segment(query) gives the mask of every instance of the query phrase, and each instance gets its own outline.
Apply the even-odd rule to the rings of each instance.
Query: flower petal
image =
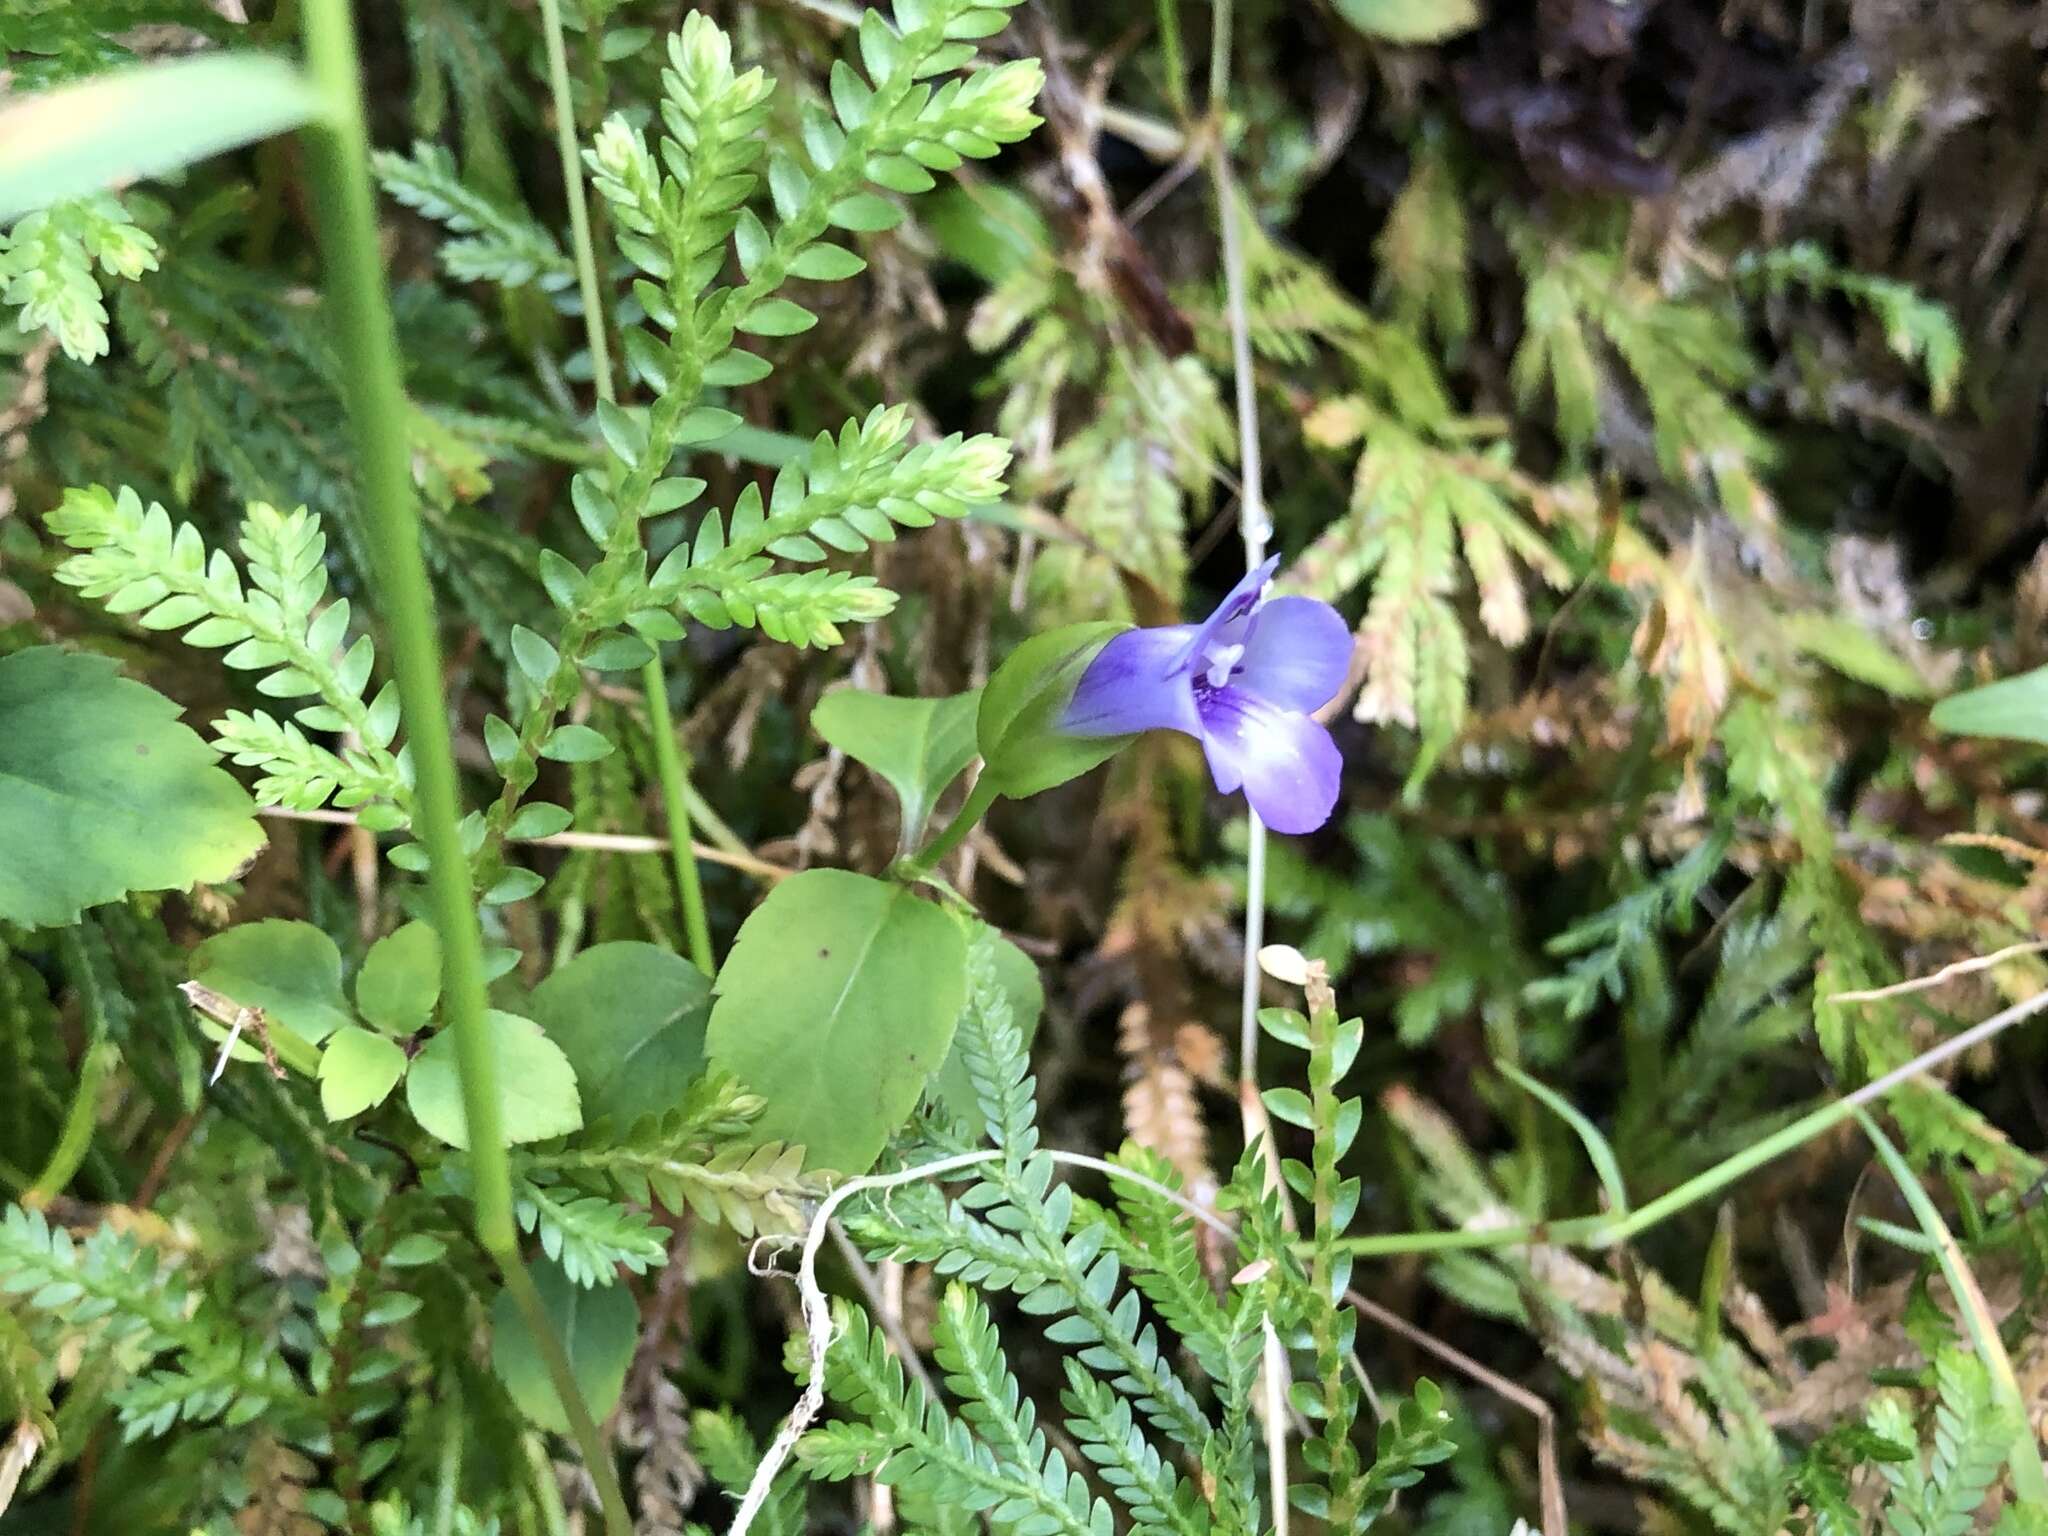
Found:
[[[1202,726],[1195,710],[1192,683],[1180,668],[1179,660],[1195,630],[1192,625],[1131,629],[1113,636],[1088,665],[1058,727],[1073,735],[1096,736],[1122,735],[1161,727],[1199,736]]]
[[[1199,628],[1187,628],[1189,636],[1178,659],[1178,665],[1183,668],[1199,665],[1201,658],[1212,642],[1228,638],[1219,634],[1227,625],[1240,624],[1252,615],[1271,580],[1280,559],[1276,554],[1242,578]]]
[[[1337,800],[1343,758],[1328,731],[1306,714],[1280,709],[1240,688],[1232,687],[1206,694],[1201,698],[1202,739],[1215,783],[1226,793],[1242,787],[1253,810],[1273,831],[1290,834],[1313,832],[1327,821]]]
[[[1347,677],[1352,650],[1352,634],[1342,617],[1328,604],[1303,596],[1282,596],[1267,602],[1254,616],[1240,671],[1230,684],[1285,709],[1310,712],[1324,705],[1340,691]]]

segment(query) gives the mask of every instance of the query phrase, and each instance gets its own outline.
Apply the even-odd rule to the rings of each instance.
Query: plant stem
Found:
[[[1823,1105],[1620,1219],[1604,1214],[1512,1227],[1359,1236],[1340,1240],[1338,1248],[1360,1256],[1381,1256],[1456,1249],[1506,1247],[1529,1243],[1604,1248],[1623,1242],[1719,1191],[1755,1169],[1791,1151],[1860,1112],[1863,1107],[1945,1061],[1978,1047],[2007,1029],[2048,1009],[2048,990],[1998,1013],[1839,1099]]]
[[[518,1255],[495,1061],[490,1051],[480,933],[460,830],[459,788],[442,679],[440,647],[408,461],[405,404],[396,335],[383,283],[370,182],[355,33],[348,0],[308,0],[305,12],[306,60],[313,85],[325,98],[323,115],[307,129],[308,166],[316,196],[317,228],[327,263],[334,338],[359,473],[358,500],[376,558],[380,605],[391,633],[393,661],[415,774],[415,830],[429,857],[428,889],[444,955],[443,1005],[455,1039],[480,1242],[498,1265],[539,1344],[615,1536],[631,1531],[614,1469]]]
[[[309,0],[305,17],[307,64],[314,83],[327,100],[325,118],[308,129],[309,166],[317,198],[317,224],[327,258],[333,334],[359,471],[358,500],[378,566],[379,603],[391,632],[393,661],[416,778],[414,830],[430,857],[429,889],[444,956],[444,1007],[456,1040],[475,1186],[479,1237],[492,1253],[510,1250],[516,1239],[493,1056],[488,1049],[481,942],[459,830],[459,790],[441,676],[441,653],[407,457],[405,406],[395,331],[384,292],[368,171],[355,37],[347,0]]]
[[[1163,79],[1170,104],[1179,123],[1184,126],[1190,121],[1191,113],[1185,76],[1185,62],[1178,13],[1179,0],[1157,0],[1156,6]]]
[[[677,742],[668,702],[666,681],[658,658],[647,663],[643,680],[675,876],[682,904],[685,933],[693,962],[708,977],[715,973],[716,964],[708,923],[698,865],[693,849],[693,829],[685,793],[689,769]]]
[[[1208,109],[1213,129],[1210,157],[1222,246],[1240,454],[1240,531],[1247,571],[1264,562],[1270,526],[1264,503],[1255,375],[1250,343],[1244,253],[1238,226],[1239,206],[1221,126],[1229,89],[1233,17],[1230,0],[1219,0],[1213,9]],[[1260,975],[1257,958],[1264,941],[1267,831],[1257,812],[1248,810],[1243,976],[1241,985],[1239,1079],[1241,1101],[1248,1103],[1256,1096]]]
[[[570,216],[572,243],[594,381],[599,398],[610,402],[615,398],[609,347],[581,167],[577,130],[567,64],[559,0],[541,0],[541,13],[556,131],[556,142]]]
[[[993,777],[984,771],[976,780],[964,804],[948,824],[926,848],[903,863],[901,867],[904,873],[913,879],[929,873],[947,856],[953,852],[979,822],[998,797]]]
[[[2012,1421],[2013,1433],[2007,1456],[2015,1495],[2023,1506],[2048,1509],[2048,1484],[2027,1403],[1985,1299],[1954,1238],[1910,1166],[1865,1110],[1857,1109],[1857,1119],[1887,1167],[1927,1237],[1933,1241],[1939,1263],[1990,1378],[1994,1393]]]
[[[571,222],[572,244],[596,391],[601,401],[616,401],[602,298],[587,203],[560,12],[560,0],[540,0],[556,128],[556,142]],[[657,773],[691,958],[707,976],[714,973],[715,962],[704,905],[700,873],[691,845],[691,824],[686,801],[687,766],[676,743],[668,700],[667,678],[658,651],[642,668],[642,681],[654,743]]]

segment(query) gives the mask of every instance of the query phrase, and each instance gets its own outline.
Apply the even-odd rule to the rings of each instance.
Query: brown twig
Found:
[[[628,834],[583,833],[570,831],[539,838],[510,839],[523,845],[633,854],[666,853],[672,845],[667,838]],[[692,842],[692,850],[698,859],[731,867],[768,881],[778,881],[796,871],[749,854],[740,854],[710,845]],[[266,818],[344,826],[357,825],[356,817],[348,812],[325,810],[297,811],[275,806],[262,808],[259,814]]]

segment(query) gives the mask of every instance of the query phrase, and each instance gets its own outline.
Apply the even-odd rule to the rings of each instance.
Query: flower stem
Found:
[[[559,0],[540,0],[556,129],[557,148],[570,216],[573,250],[596,391],[604,402],[615,401],[615,390],[568,72]],[[687,765],[676,743],[668,700],[668,682],[658,651],[642,668],[642,682],[654,744],[656,767],[691,960],[708,976],[716,969],[698,867],[691,845],[692,829],[686,801]]]
[[[908,878],[915,879],[931,872],[940,862],[957,848],[983,817],[999,795],[992,776],[985,771],[976,779],[965,803],[937,837],[919,853],[904,861],[899,867]]]
[[[416,778],[414,829],[429,856],[428,890],[443,951],[444,1008],[455,1037],[480,1241],[499,1267],[543,1354],[614,1536],[631,1532],[613,1465],[519,1257],[494,1058],[489,1048],[480,932],[460,830],[459,788],[442,682],[440,647],[408,461],[405,404],[395,329],[384,288],[370,184],[355,32],[348,0],[307,0],[304,22],[307,69],[325,110],[307,129],[308,166],[316,197],[316,224],[327,263],[333,334],[359,473],[358,501],[376,557],[380,604],[392,637],[393,662]]]

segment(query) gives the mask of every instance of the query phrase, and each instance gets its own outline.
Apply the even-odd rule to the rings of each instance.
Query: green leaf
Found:
[[[1043,983],[1036,963],[1020,947],[990,930],[996,985],[1009,1001],[1011,1017],[1027,1050],[1035,1037],[1044,1009]],[[961,1042],[957,1037],[932,1086],[945,1107],[966,1125],[977,1140],[986,1134],[987,1122],[965,1060]]]
[[[691,962],[653,944],[626,941],[600,944],[583,951],[556,970],[532,992],[531,1012],[573,1067],[587,1121],[611,1119],[619,1128],[646,1115],[671,1111],[702,1072],[711,984]]]
[[[571,722],[558,727],[539,748],[540,756],[554,761],[576,763],[595,761],[609,755],[614,745],[604,736],[592,728]]]
[[[274,1021],[314,1044],[355,1022],[342,988],[342,958],[335,943],[324,931],[306,922],[271,919],[228,929],[202,942],[191,955],[191,978],[245,1006],[259,1008]]]
[[[920,205],[923,222],[935,239],[942,255],[967,266],[981,280],[994,286],[1052,249],[1052,236],[1037,205],[1010,186],[990,181],[978,185],[971,191],[955,182]]]
[[[813,313],[792,301],[779,298],[770,298],[752,307],[738,325],[740,332],[767,337],[783,337],[801,334],[813,328],[818,321]]]
[[[320,114],[320,97],[298,71],[284,60],[247,53],[219,53],[105,73],[56,89],[25,96],[0,113],[0,223],[30,210],[137,178],[164,174],[211,155],[293,128]]]
[[[985,763],[983,771],[1004,796],[1022,799],[1081,775],[1120,751],[1134,737],[1080,737],[1062,733],[1054,728],[1092,658],[1122,626],[1111,623],[1082,623],[1053,630],[1024,642],[1003,662],[984,689],[977,722],[978,746]]]
[[[537,687],[546,684],[554,675],[560,664],[559,653],[553,645],[537,633],[521,625],[513,625],[510,630],[510,643],[514,658],[520,670]]]
[[[37,647],[0,659],[0,919],[31,926],[59,926],[75,920],[82,909],[138,891],[177,889],[230,879],[264,842],[252,802],[231,775],[215,766],[218,755],[177,718],[178,705],[140,683],[122,677],[108,658]]]
[[[619,1400],[638,1338],[638,1310],[631,1294],[622,1285],[586,1289],[575,1284],[556,1263],[538,1259],[530,1269],[543,1314],[564,1346],[574,1379],[593,1420],[602,1423]],[[519,1408],[535,1425],[561,1435],[570,1430],[539,1346],[510,1292],[501,1291],[492,1308],[492,1367]]]
[[[1809,611],[1787,615],[1784,623],[1796,647],[1853,680],[1867,684],[1899,698],[1916,699],[1926,697],[1931,690],[1924,678],[1874,631],[1841,615]]]
[[[562,1051],[534,1021],[492,1009],[486,1016],[490,1033],[489,1046],[496,1063],[504,1135],[507,1144],[520,1144],[565,1135],[580,1128],[583,1122],[575,1073]],[[406,1081],[407,1103],[419,1125],[447,1144],[467,1151],[467,1134],[453,1031],[445,1028],[433,1036],[414,1061]]]
[[[1414,44],[1439,42],[1476,27],[1482,19],[1477,0],[1332,0],[1339,14],[1361,32],[1396,43]]]
[[[857,275],[866,268],[867,263],[855,253],[830,243],[820,242],[807,247],[792,260],[789,269],[792,276],[817,281],[838,281]]]
[[[1958,734],[2013,739],[2048,745],[2048,666],[1945,698],[1934,706],[1930,719],[1935,728]]]
[[[938,797],[975,756],[980,690],[939,698],[900,698],[844,688],[825,697],[812,712],[812,726],[825,741],[880,775],[894,789],[902,809],[902,846],[917,846]]]
[[[439,999],[442,981],[441,950],[437,932],[427,923],[415,920],[372,945],[354,983],[357,1010],[371,1023],[393,1035],[413,1034],[425,1025]]]
[[[394,1040],[352,1025],[335,1032],[323,1050],[318,1071],[322,1107],[330,1121],[344,1120],[382,1103],[404,1073],[408,1062],[403,1049]]]
[[[708,1037],[708,1056],[767,1100],[755,1128],[760,1136],[805,1145],[810,1166],[858,1175],[871,1167],[890,1133],[911,1111],[924,1084],[945,1058],[966,993],[965,942],[954,917],[900,887],[841,870],[812,870],[782,881],[743,925],[718,978]]]
[[[1619,1163],[1608,1141],[1589,1118],[1554,1090],[1503,1060],[1495,1063],[1501,1072],[1565,1121],[1579,1137],[1593,1165],[1608,1199],[1611,1213],[1618,1216],[1626,1214],[1630,1208]]]
[[[857,193],[833,205],[829,215],[830,222],[840,228],[856,232],[875,232],[893,228],[902,218],[901,209],[886,200],[869,193]]]

